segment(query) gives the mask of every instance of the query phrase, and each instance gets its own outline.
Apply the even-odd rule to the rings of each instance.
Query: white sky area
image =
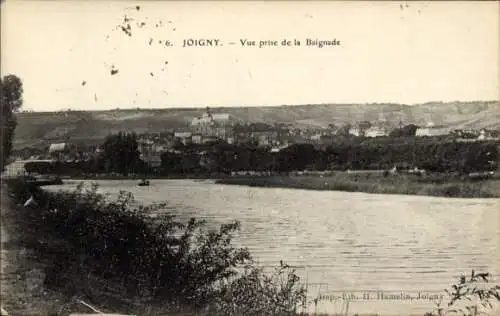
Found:
[[[1,75],[12,73],[20,77],[24,85],[24,109],[37,111],[114,109],[119,108],[150,108],[224,106],[257,106],[328,103],[366,103],[385,102],[413,104],[435,101],[500,100],[499,2],[166,2],[156,1],[37,1],[8,0],[2,3],[1,18]],[[240,46],[239,39],[280,41],[284,39],[300,39],[302,46],[257,48]],[[224,46],[181,48],[184,38],[218,38]],[[318,48],[305,46],[305,38],[340,41],[340,46]],[[134,18],[131,37],[116,29],[126,15]],[[170,40],[175,46],[158,45],[158,40]],[[109,73],[113,64],[120,71],[115,76]],[[143,28],[137,28],[136,21],[147,23]],[[152,45],[147,44],[150,38],[154,39]],[[163,26],[154,27],[159,20]],[[133,8],[140,4],[139,12]]]

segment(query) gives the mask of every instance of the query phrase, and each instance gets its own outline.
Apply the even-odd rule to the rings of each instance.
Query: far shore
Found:
[[[500,179],[470,180],[446,179],[446,176],[438,177],[421,177],[405,175],[392,175],[385,177],[381,175],[356,175],[343,172],[339,172],[323,176],[311,175],[292,175],[284,176],[280,175],[255,177],[249,176],[234,177],[216,180],[217,184],[241,185],[257,187],[280,188],[289,188],[313,190],[329,190],[355,192],[361,192],[379,194],[396,194],[415,195],[448,197],[461,198],[500,198]]]
[[[68,176],[62,176],[61,178],[64,180],[135,180],[139,181],[143,179],[147,179],[152,180],[152,179],[163,180],[178,180],[182,179],[189,180],[217,180],[224,179],[230,177],[229,175],[221,174],[204,175],[194,174],[187,174],[185,175],[149,175],[145,176],[135,175],[126,175],[128,176],[120,175],[90,175]]]
[[[210,174],[160,175],[150,175],[146,177],[139,175],[112,175],[108,174],[62,177],[63,181],[122,180],[135,180],[139,181],[146,178],[150,180],[212,180],[218,184],[276,188],[288,188],[312,190],[324,190],[371,193],[378,194],[395,194],[452,197],[459,198],[500,198],[500,178],[494,177],[479,179],[473,179],[444,174],[436,174],[420,176],[408,174],[386,174],[370,172],[352,173],[339,171],[320,174],[301,174],[247,175],[233,175],[214,173]]]

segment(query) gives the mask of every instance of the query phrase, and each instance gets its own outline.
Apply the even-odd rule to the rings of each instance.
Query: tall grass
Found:
[[[351,174],[344,172],[336,172],[326,176],[308,175],[299,176],[289,175],[254,177],[234,177],[217,180],[217,183],[224,184],[245,185],[263,187],[278,187],[317,190],[332,190],[354,192],[360,192],[384,194],[401,194],[471,198],[489,198],[500,197],[500,193],[499,189],[500,180],[496,180],[470,181],[443,175],[438,177],[434,176],[426,176],[422,177],[407,175],[393,175],[371,174],[369,173]]]
[[[434,310],[424,315],[427,316],[437,316],[454,315],[469,316],[490,315],[490,312],[496,308],[495,304],[500,302],[500,285],[488,285],[492,275],[486,272],[478,273],[473,270],[469,276],[464,275],[459,277],[458,281],[444,292],[449,295],[446,300],[437,302]]]

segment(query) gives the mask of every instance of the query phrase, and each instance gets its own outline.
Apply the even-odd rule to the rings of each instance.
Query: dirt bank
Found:
[[[0,276],[1,307],[10,315],[56,315],[63,314],[67,304],[60,296],[45,290],[43,285],[44,279],[44,267],[42,263],[34,257],[32,252],[22,246],[20,240],[21,234],[12,223],[10,216],[15,210],[15,206],[10,203],[5,185],[2,182],[0,193],[1,212],[0,215],[0,229],[1,233],[0,246],[0,263],[1,267]]]

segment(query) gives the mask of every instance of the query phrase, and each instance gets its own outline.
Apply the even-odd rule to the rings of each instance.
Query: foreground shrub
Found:
[[[487,286],[490,278],[490,273],[476,273],[473,269],[470,277],[461,276],[456,284],[452,285],[450,289],[445,291],[448,295],[448,302],[441,301],[437,303],[434,311],[424,315],[426,316],[433,316],[456,315],[468,316],[491,315],[488,313],[496,307],[493,304],[500,301],[500,286]]]
[[[113,299],[123,304],[133,301],[142,306],[161,306],[162,312],[183,310],[206,311],[223,315],[242,315],[238,312],[247,310],[256,315],[275,315],[275,311],[289,313],[301,302],[303,291],[299,285],[297,276],[283,264],[275,276],[268,276],[255,268],[240,274],[241,266],[251,264],[251,256],[245,248],[234,248],[231,242],[233,235],[239,228],[239,223],[224,224],[216,231],[205,230],[205,222],[193,218],[186,223],[178,222],[174,216],[164,212],[165,205],[143,206],[136,202],[131,194],[122,192],[116,200],[110,202],[97,192],[97,185],[84,192],[82,185],[72,192],[48,192],[15,179],[8,184],[11,197],[17,207],[9,215],[11,221],[22,236],[24,246],[35,251],[35,255],[46,263],[45,286],[50,289],[63,291],[68,297],[77,295],[99,301]],[[21,206],[31,195],[38,205],[30,207]],[[240,292],[242,284],[253,292]],[[289,281],[282,284],[282,277]],[[153,213],[162,215],[151,217]]]
[[[211,314],[260,316],[258,315],[296,315],[300,309],[306,307],[306,289],[299,283],[300,279],[292,268],[280,261],[280,265],[271,276],[264,274],[261,269],[253,267],[247,267],[242,275],[222,288],[219,294],[209,310]]]

